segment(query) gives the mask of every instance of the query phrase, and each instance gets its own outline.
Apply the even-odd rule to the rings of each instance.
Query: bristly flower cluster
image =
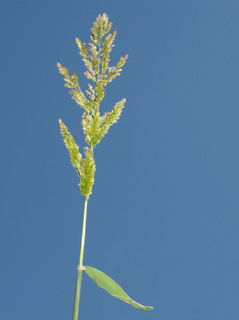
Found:
[[[76,38],[76,42],[81,56],[87,70],[84,74],[87,78],[93,82],[94,88],[90,83],[86,92],[86,96],[82,91],[78,81],[78,77],[74,72],[70,75],[67,68],[64,68],[59,62],[57,65],[65,81],[65,86],[71,89],[70,93],[77,104],[81,106],[84,110],[82,117],[82,125],[86,143],[91,147],[85,149],[85,158],[83,161],[78,147],[67,128],[61,120],[59,121],[62,135],[67,148],[70,154],[72,165],[75,167],[79,177],[81,193],[87,196],[91,194],[92,187],[94,182],[95,164],[93,156],[93,149],[101,140],[108,131],[110,127],[119,119],[126,100],[124,99],[117,103],[110,112],[105,113],[102,117],[100,114],[100,104],[104,97],[106,85],[116,77],[120,75],[122,68],[126,62],[128,55],[121,57],[116,66],[109,67],[110,53],[114,45],[113,43],[116,35],[116,31],[109,33],[113,24],[108,21],[108,16],[105,14],[98,16],[95,22],[93,23],[91,39],[93,43],[89,43],[89,51],[86,45],[87,44]]]
[[[91,193],[94,182],[94,176],[96,168],[95,163],[91,149],[87,147],[84,148],[85,154],[85,158],[83,161],[82,156],[79,152],[79,146],[75,143],[74,139],[68,130],[68,129],[61,119],[59,119],[60,129],[61,129],[61,133],[64,139],[64,142],[69,152],[71,160],[72,166],[75,168],[79,178],[79,186],[82,194],[88,197]]]

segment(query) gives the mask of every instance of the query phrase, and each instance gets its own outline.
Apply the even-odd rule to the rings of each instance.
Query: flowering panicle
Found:
[[[89,43],[89,48],[87,49],[86,43],[77,38],[75,39],[82,59],[87,69],[85,73],[86,78],[92,81],[93,85],[88,83],[88,89],[84,95],[79,84],[77,75],[73,72],[70,76],[68,69],[64,67],[59,63],[57,65],[60,73],[64,78],[66,87],[71,88],[70,93],[77,104],[81,106],[84,110],[82,117],[82,126],[86,142],[90,147],[85,149],[85,159],[83,160],[78,147],[68,130],[61,120],[59,121],[62,135],[67,148],[69,152],[72,164],[76,168],[80,181],[79,185],[82,194],[87,195],[91,194],[92,187],[94,182],[95,164],[93,156],[93,150],[105,135],[111,126],[118,121],[125,103],[127,99],[123,99],[115,105],[111,111],[106,113],[102,117],[100,114],[100,104],[105,95],[105,88],[107,84],[121,74],[122,68],[126,62],[128,55],[121,57],[116,66],[109,67],[110,55],[116,35],[116,31],[110,32],[112,24],[108,19],[108,15],[104,14],[98,16],[96,20],[93,24],[91,37],[92,43]]]

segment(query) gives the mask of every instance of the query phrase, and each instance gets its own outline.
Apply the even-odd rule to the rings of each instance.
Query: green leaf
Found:
[[[105,290],[111,295],[118,299],[122,300],[127,303],[132,305],[133,307],[145,310],[151,310],[154,308],[149,306],[144,306],[131,299],[119,285],[112,279],[102,272],[94,268],[88,266],[84,266],[83,269],[92,280],[100,287]]]

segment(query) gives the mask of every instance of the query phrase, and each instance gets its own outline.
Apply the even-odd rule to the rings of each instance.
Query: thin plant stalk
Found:
[[[79,306],[80,300],[81,286],[82,280],[83,264],[84,252],[85,242],[86,230],[87,212],[87,208],[89,197],[87,196],[85,197],[84,210],[83,219],[82,230],[81,245],[79,262],[77,275],[77,279],[76,286],[74,303],[73,314],[73,320],[78,320]]]

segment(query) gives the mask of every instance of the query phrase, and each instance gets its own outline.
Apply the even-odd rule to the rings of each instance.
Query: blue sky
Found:
[[[239,89],[239,46],[238,41],[239,19],[239,2],[214,0],[190,1],[97,1],[13,1],[0,2],[1,45],[1,67],[1,177],[0,250],[1,254],[0,275],[0,319],[8,320],[23,319],[71,319],[80,244],[83,204],[84,198],[80,195],[77,178],[59,132],[58,119],[63,118],[81,149],[85,146],[81,125],[82,111],[70,97],[56,66],[57,61],[78,74],[80,83],[85,90],[88,82],[83,75],[85,69],[74,40],[76,36],[88,43],[92,24],[98,14],[106,12],[117,31],[115,47],[112,53],[112,66],[121,55],[130,54],[121,76],[108,85],[102,105],[102,113],[111,109],[116,102],[126,97],[127,102],[120,121],[112,127],[95,151],[97,171],[93,193],[89,201],[85,256],[84,262],[105,272],[119,283],[132,298],[141,303],[154,306],[154,311],[140,311],[109,296],[84,275],[79,319],[122,319],[173,320],[177,319],[232,320],[239,318],[238,300],[239,292],[239,258],[238,253],[239,229]]]

